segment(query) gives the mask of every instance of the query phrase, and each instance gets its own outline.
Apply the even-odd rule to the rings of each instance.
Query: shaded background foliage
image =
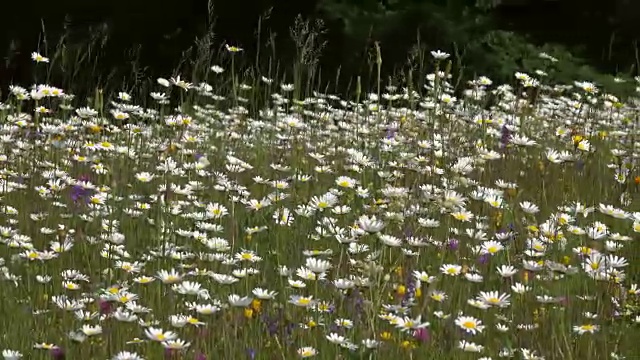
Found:
[[[30,2],[17,2],[2,23],[0,50],[5,54],[0,68],[0,80],[3,90],[10,83],[28,84],[34,80],[29,54],[36,49],[50,56],[57,54],[48,80],[79,93],[124,82],[127,87],[140,87],[147,77],[194,74],[211,66],[225,42],[245,48],[244,60],[248,63],[258,61],[261,74],[278,66],[286,80],[292,81],[292,73],[283,70],[300,58],[300,43],[309,40],[309,33],[296,41],[290,36],[298,14],[312,21],[307,30],[322,33],[314,39],[317,51],[303,64],[306,70],[323,73],[321,83],[332,82],[332,90],[341,91],[348,89],[355,75],[362,75],[365,83],[372,69],[373,45],[376,40],[382,49],[383,71],[402,77],[407,75],[401,69],[412,69],[417,80],[427,72],[428,50],[441,49],[453,54],[453,73],[463,80],[481,74],[499,81],[510,81],[515,70],[531,71],[542,66],[536,54],[545,51],[563,60],[553,72],[558,81],[580,78],[616,85],[608,74],[630,77],[638,74],[638,40],[640,36],[640,2],[632,0],[595,1],[591,0],[319,0],[296,2],[265,0],[210,1],[204,0],[162,1],[91,1],[67,0],[62,3],[34,0]],[[334,75],[339,68],[341,76],[336,84]],[[318,55],[318,62],[310,60]]]

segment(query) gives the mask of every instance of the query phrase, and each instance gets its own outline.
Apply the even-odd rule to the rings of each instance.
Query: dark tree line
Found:
[[[637,42],[640,37],[640,2],[633,0],[596,1],[592,0],[322,0],[290,2],[269,0],[243,0],[229,1],[213,0],[215,36],[209,46],[216,48],[227,42],[244,47],[246,58],[253,60],[258,49],[265,55],[275,48],[283,64],[296,58],[296,48],[289,35],[298,13],[309,19],[322,19],[324,24],[323,41],[327,41],[318,64],[327,73],[335,72],[339,66],[345,78],[365,72],[370,61],[372,44],[377,40],[383,49],[385,71],[416,61],[420,50],[440,48],[453,53],[469,63],[468,76],[477,71],[500,77],[506,74],[490,72],[504,64],[505,73],[524,62],[522,53],[532,49],[520,43],[526,41],[540,46],[550,42],[558,43],[584,58],[584,62],[602,72],[634,75],[638,73]],[[70,59],[63,60],[71,64],[80,58],[84,59],[79,69],[62,66],[52,80],[66,76],[79,77],[84,71],[88,82],[95,81],[94,86],[111,80],[116,81],[129,75],[131,63],[141,67],[147,76],[168,76],[180,63],[180,58],[196,37],[202,37],[210,26],[208,0],[156,1],[132,0],[92,1],[70,0],[59,2],[35,0],[28,2],[14,2],[10,13],[4,17],[0,34],[0,50],[5,55],[0,67],[0,84],[4,90],[9,83],[27,84],[33,81],[30,54],[35,50],[51,54],[58,44],[63,44]],[[256,36],[259,19],[263,31],[259,42]],[[514,32],[518,37],[506,36],[500,29]],[[80,45],[94,41],[90,47]],[[499,56],[491,53],[505,52]]]

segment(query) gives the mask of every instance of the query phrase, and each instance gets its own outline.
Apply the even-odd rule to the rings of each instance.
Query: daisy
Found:
[[[466,210],[462,210],[460,211],[456,211],[451,213],[451,216],[455,219],[462,222],[470,222],[474,217],[473,213],[470,212]]]
[[[459,275],[462,271],[462,266],[454,264],[445,264],[440,267],[441,274],[442,273],[445,275],[451,276],[455,276]]]
[[[582,325],[576,326],[573,327],[573,331],[581,335],[587,333],[592,334],[598,331],[599,330],[599,326],[598,325],[590,324],[586,324]]]
[[[396,320],[396,327],[400,329],[401,331],[405,332],[428,327],[431,324],[428,322],[421,322],[421,317],[420,314],[417,318],[413,319],[409,317],[398,317]]]
[[[182,350],[187,348],[192,344],[190,343],[180,339],[173,339],[175,340],[169,340],[161,342],[162,346],[166,349],[175,350]]]
[[[264,289],[260,288],[255,288],[252,290],[252,294],[257,298],[263,300],[270,300],[275,298],[278,293],[277,292]]]
[[[374,216],[370,217],[363,215],[358,219],[357,224],[359,228],[367,232],[371,233],[375,233],[380,231],[384,228],[385,224]]]
[[[517,273],[517,269],[510,265],[501,265],[496,270],[499,275],[506,278],[511,277]]]
[[[111,360],[144,360],[144,358],[140,356],[136,353],[134,353],[126,351],[121,351],[111,358]]]
[[[473,317],[465,316],[460,316],[455,319],[454,323],[466,332],[473,334],[480,333],[484,330],[485,326],[483,325],[481,321]]]
[[[532,203],[527,201],[524,201],[520,203],[519,204],[522,210],[526,213],[531,214],[535,214],[539,212],[540,210],[538,206]]]
[[[169,271],[165,270],[161,270],[157,273],[156,277],[161,281],[166,284],[172,284],[180,282],[182,279],[182,275],[175,270],[176,269],[172,269]]]
[[[491,291],[489,292],[480,292],[480,294],[477,298],[478,300],[483,302],[491,306],[500,307],[502,308],[507,307],[511,304],[509,300],[510,296],[509,294],[501,294],[496,291]]]
[[[305,358],[316,356],[318,353],[318,352],[315,348],[311,347],[302,347],[297,350],[297,353],[300,357]]]
[[[149,327],[145,329],[145,334],[149,339],[153,341],[162,342],[176,339],[177,338],[177,334],[173,332],[169,331],[165,331],[159,328],[158,328]]]
[[[487,254],[494,255],[504,249],[504,246],[499,242],[491,240],[492,241],[489,241],[483,242],[482,247],[481,253]]]
[[[340,176],[335,180],[335,184],[340,187],[343,188],[353,188],[357,185],[357,181],[356,180],[349,177],[344,176]]]

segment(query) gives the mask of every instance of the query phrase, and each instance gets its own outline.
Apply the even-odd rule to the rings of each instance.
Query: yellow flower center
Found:
[[[467,321],[461,324],[465,328],[470,329],[474,329],[476,326],[475,322],[469,321]]]
[[[307,298],[302,298],[298,300],[298,303],[301,305],[309,305],[311,302],[311,300]]]
[[[407,321],[406,323],[405,321],[404,327],[409,328],[411,328],[416,324],[412,321]]]
[[[309,320],[307,324],[308,327],[311,328],[316,327],[317,325],[317,323],[313,320]]]

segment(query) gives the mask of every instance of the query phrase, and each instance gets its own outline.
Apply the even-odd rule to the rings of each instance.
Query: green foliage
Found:
[[[500,82],[510,82],[516,71],[531,73],[539,69],[553,75],[559,83],[571,83],[576,79],[596,82],[609,88],[618,95],[625,96],[633,94],[633,87],[626,82],[619,82],[613,76],[600,73],[581,58],[571,54],[568,48],[555,44],[536,45],[525,36],[508,31],[497,29],[491,12],[501,1],[486,0],[472,1],[467,0],[421,1],[399,0],[386,1],[374,0],[349,1],[343,0],[321,1],[320,13],[332,20],[338,19],[343,23],[342,34],[347,40],[349,52],[344,54],[341,64],[358,72],[358,59],[361,63],[370,59],[353,57],[354,49],[371,47],[371,40],[380,40],[387,67],[405,63],[402,57],[409,52],[409,66],[423,68],[423,64],[416,64],[416,53],[428,50],[442,49],[455,55],[453,73],[458,75],[461,82],[483,75]],[[556,66],[538,56],[542,51],[560,60]],[[416,28],[419,39],[419,48],[415,46]]]
[[[479,75],[486,75],[499,82],[509,82],[515,72],[524,72],[532,74],[537,70],[541,70],[553,77],[556,82],[563,84],[572,84],[575,80],[591,81],[603,86],[616,95],[625,97],[633,94],[634,88],[631,84],[629,77],[622,74],[616,77],[600,73],[591,66],[587,65],[584,59],[572,55],[567,48],[556,44],[546,44],[542,46],[537,46],[528,41],[526,37],[506,31],[496,30],[488,32],[482,37],[467,46],[466,65]],[[557,59],[557,62],[550,62],[540,57],[540,53],[545,53]]]

